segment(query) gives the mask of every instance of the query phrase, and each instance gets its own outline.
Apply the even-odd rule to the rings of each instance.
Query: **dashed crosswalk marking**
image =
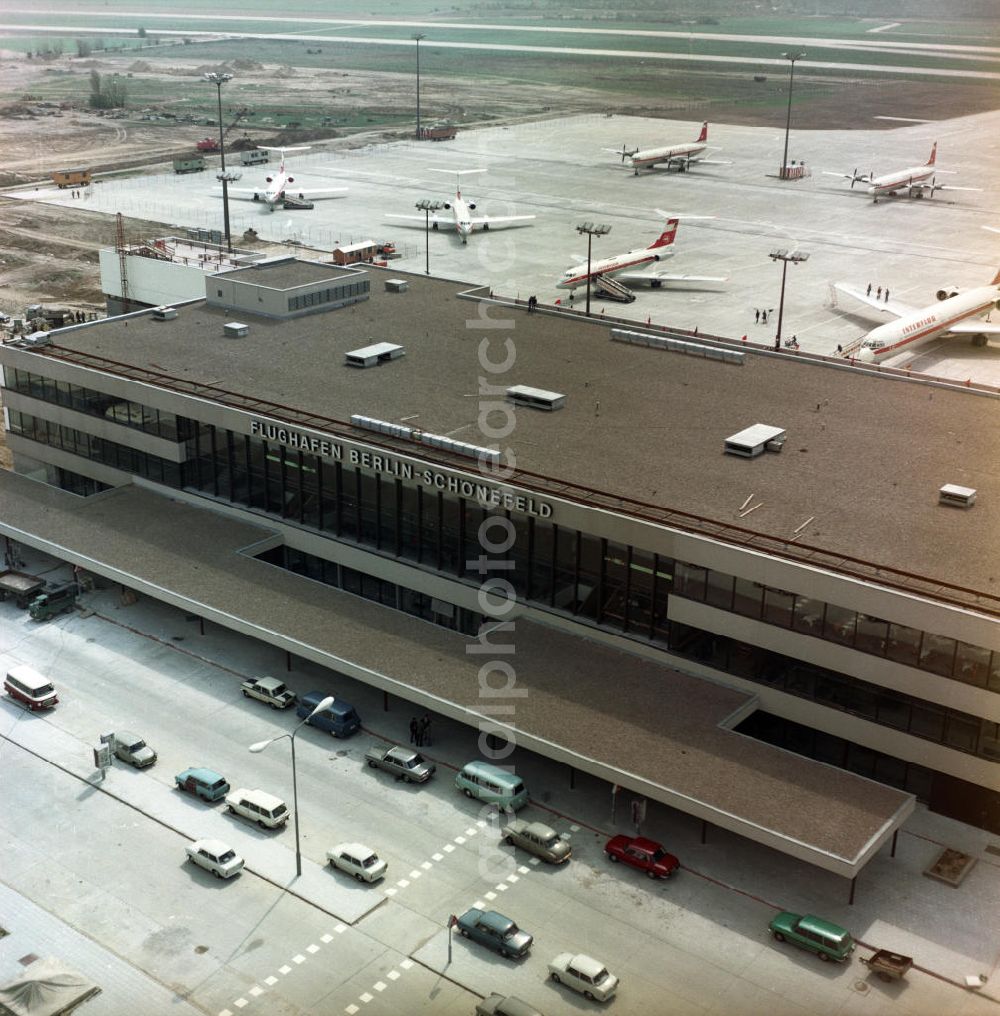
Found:
[[[404,958],[399,965],[405,970],[409,970],[414,966],[414,962],[408,958]]]
[[[314,954],[319,951],[319,946],[315,944],[311,944],[307,947],[306,951],[310,953],[310,954]]]
[[[257,985],[255,985],[249,989],[249,994],[255,998],[260,996],[264,991],[264,989]]]
[[[359,1007],[354,1004],[350,1004],[345,1008],[345,1012],[349,1016],[353,1016],[359,1011]]]
[[[421,867],[425,870],[430,870],[433,866],[430,861],[422,862]]]
[[[422,874],[421,870],[414,869],[409,873],[409,877],[411,881],[420,878]]]
[[[491,891],[484,894],[487,901],[491,901],[496,899],[497,894]]]
[[[378,992],[382,992],[387,989],[388,985],[381,981],[374,983],[374,990]]]
[[[387,976],[390,980],[395,981],[401,976],[398,970],[393,969],[388,972]]]
[[[450,843],[445,845],[442,848],[445,853],[449,853],[453,852],[456,848],[453,844]]]
[[[359,1000],[363,1003],[366,1004],[372,1000],[374,996],[367,992],[366,992],[359,996]]]
[[[347,926],[341,923],[341,924],[336,925],[334,929],[336,933],[341,934],[347,930]]]
[[[291,967],[287,965],[283,965],[283,966],[279,968],[279,974],[286,975],[291,972]]]
[[[298,964],[302,964],[306,961],[306,957],[301,954],[298,954],[292,958],[294,963]]]
[[[264,983],[268,985],[268,986],[272,986],[278,982],[278,978],[271,975],[266,978]],[[221,1013],[220,1016],[224,1016]]]
[[[234,1005],[238,1008],[243,1008],[249,1004],[248,999],[240,998],[234,1001]]]
[[[406,888],[410,884],[409,880],[405,879],[401,879],[395,884],[400,888]]]
[[[443,860],[443,855],[440,853],[436,853],[432,855],[432,860],[436,862]]]
[[[328,933],[321,936],[321,941],[325,944],[329,944],[333,940],[333,936]]]

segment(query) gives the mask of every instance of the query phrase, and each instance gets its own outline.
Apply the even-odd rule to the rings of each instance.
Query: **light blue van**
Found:
[[[479,761],[472,761],[463,766],[456,776],[455,783],[457,788],[470,798],[474,798],[507,809],[516,810],[528,803],[528,794],[523,782],[519,777],[498,766]]]
[[[336,698],[329,707],[310,718],[307,724],[341,738],[348,737],[360,729],[361,721],[357,712],[351,704]],[[301,719],[307,717],[326,696],[324,692],[314,691],[302,696],[298,701],[297,714]]]

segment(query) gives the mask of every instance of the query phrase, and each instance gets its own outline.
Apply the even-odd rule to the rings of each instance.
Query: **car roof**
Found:
[[[357,856],[362,856],[366,857],[376,853],[373,849],[363,844],[355,842],[348,842],[338,844],[333,848],[333,852],[339,853],[344,852]]]
[[[270,676],[256,678],[256,683],[260,686],[272,687],[282,686],[284,685],[284,681]]]
[[[226,779],[219,773],[206,767],[189,767],[181,772],[179,775],[184,776],[188,775],[192,777],[210,782],[214,782],[220,779]]]
[[[267,806],[273,808],[284,803],[282,799],[260,789],[255,789],[241,788],[231,791],[230,797],[242,797],[251,800],[255,803]]]
[[[496,1000],[498,1005],[502,1001],[504,1006],[503,1012],[512,1016],[541,1016],[538,1010],[533,1006],[514,996],[503,996],[498,993],[494,993],[486,1000],[492,1002]]]
[[[142,737],[133,731],[127,730],[122,730],[115,733],[116,740],[122,741],[133,742],[143,740]]]
[[[636,837],[628,839],[628,845],[654,854],[658,850],[663,849],[661,844],[644,837]]]
[[[317,705],[323,698],[328,697],[326,693],[319,691],[311,691],[306,694],[299,697],[300,705]],[[333,703],[327,707],[329,711],[339,714],[346,714],[354,709],[353,705],[339,698],[335,698]]]
[[[539,822],[533,822],[524,826],[524,831],[534,834],[540,838],[547,839],[556,835],[555,831],[543,823]]]
[[[208,838],[197,840],[190,845],[196,849],[203,849],[217,856],[223,854],[231,849],[228,844],[218,839]]]
[[[585,954],[577,954],[571,958],[569,965],[579,972],[592,978],[605,969],[605,965]]]
[[[505,931],[515,924],[511,919],[495,911],[483,911],[478,922],[500,932]]]
[[[838,938],[849,936],[849,932],[840,926],[813,915],[804,915],[799,920],[799,927],[812,931],[825,937]]]

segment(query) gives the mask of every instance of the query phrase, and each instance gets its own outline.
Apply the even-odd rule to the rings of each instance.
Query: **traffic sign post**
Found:
[[[611,790],[612,799],[611,820],[611,825],[614,826],[616,822],[616,811],[618,796],[621,789],[619,785],[613,784]]]
[[[102,781],[104,780],[107,770],[112,766],[110,743],[105,742],[92,747],[95,767],[99,769]]]
[[[638,799],[632,801],[631,805],[632,817],[632,821],[635,827],[636,836],[640,835],[642,822],[645,820],[647,803],[646,799]]]
[[[449,916],[448,925],[448,958],[447,962],[450,967],[452,960],[452,927],[457,924],[457,917],[453,914]]]

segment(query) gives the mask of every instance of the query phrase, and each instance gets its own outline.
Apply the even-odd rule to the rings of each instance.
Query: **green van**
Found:
[[[768,929],[776,940],[780,942],[788,941],[799,947],[816,953],[822,961],[845,962],[856,948],[851,934],[841,927],[813,915],[802,916],[789,912],[781,912],[770,922]]]
[[[495,804],[506,809],[516,810],[528,804],[528,795],[523,782],[519,777],[498,766],[479,761],[471,761],[460,769],[455,780],[456,787],[470,798],[475,798],[490,804]]]

